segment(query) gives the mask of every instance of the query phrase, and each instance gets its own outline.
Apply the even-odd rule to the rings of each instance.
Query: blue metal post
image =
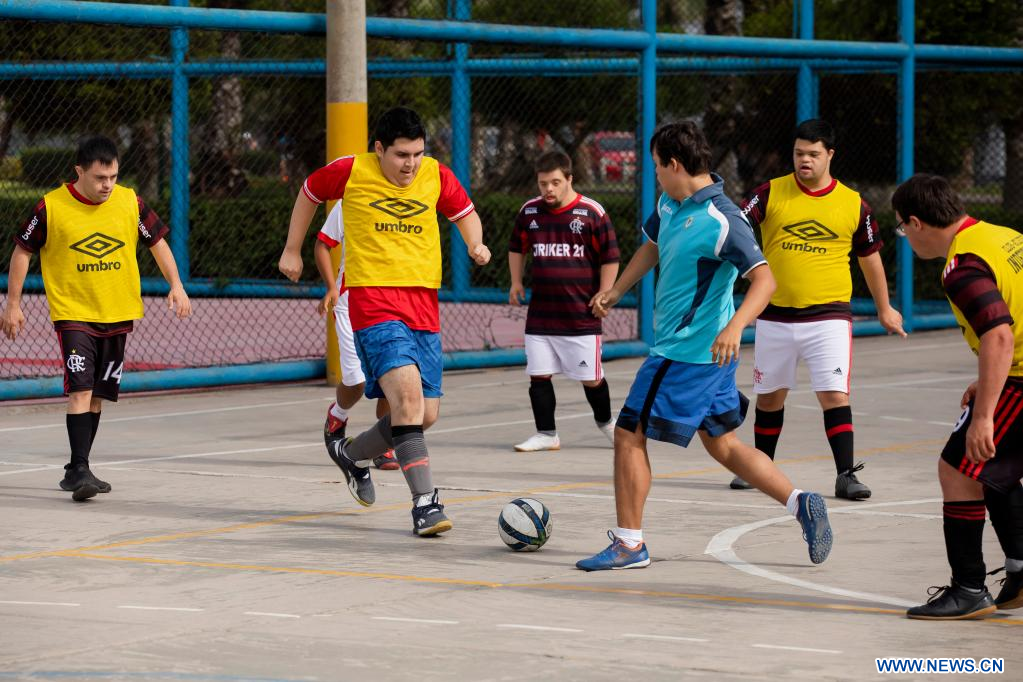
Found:
[[[176,261],[181,280],[186,281],[190,279],[190,265],[188,248],[190,199],[189,176],[189,104],[188,79],[183,70],[189,44],[188,28],[176,27],[171,30],[170,40],[173,69],[171,100],[171,167],[170,230],[169,245]],[[189,0],[171,0],[171,6],[187,8]]]
[[[467,43],[455,43],[454,48],[454,63],[451,80],[451,151],[452,171],[468,192],[471,184],[470,154],[471,146],[471,83],[467,67],[469,47]],[[461,300],[470,287],[471,265],[464,242],[458,230],[452,227],[450,241],[451,288],[455,301]],[[454,19],[462,21],[471,20],[471,0],[454,0]]]
[[[653,158],[647,149],[656,125],[656,79],[657,75],[656,12],[657,0],[643,0],[641,9],[643,29],[649,37],[649,42],[642,50],[640,63],[639,88],[640,138],[638,142],[641,161],[640,196],[640,214],[637,218],[640,226],[654,209],[655,191],[655,173]],[[654,342],[653,311],[654,305],[654,274],[649,272],[640,282],[638,310],[639,336],[650,347]]]
[[[796,124],[808,119],[818,117],[818,98],[817,75],[805,61],[799,67],[797,77],[797,105]],[[796,37],[802,40],[812,41],[814,34],[814,13],[813,0],[798,0]]]
[[[914,117],[915,79],[915,0],[899,0],[899,33],[901,42],[909,48],[908,52],[901,61],[901,68],[899,77],[898,116],[898,159],[897,180],[902,183],[914,173]],[[906,331],[912,331],[914,327],[913,305],[914,299],[913,283],[914,277],[913,253],[907,239],[897,239],[897,285],[896,298],[904,319],[904,327]]]

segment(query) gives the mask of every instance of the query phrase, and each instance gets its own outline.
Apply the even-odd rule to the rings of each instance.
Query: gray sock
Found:
[[[428,452],[423,433],[422,425],[402,425],[391,427],[391,434],[396,458],[402,470],[414,500],[420,496],[434,493],[434,489],[429,464]]]
[[[383,454],[392,447],[390,415],[385,415],[374,425],[354,438],[345,450],[346,455],[354,462],[358,463],[372,459]]]

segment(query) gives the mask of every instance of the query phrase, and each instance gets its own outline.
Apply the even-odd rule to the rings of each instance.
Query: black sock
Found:
[[[534,378],[530,381],[529,395],[537,431],[555,433],[556,429],[555,418],[556,399],[552,381],[548,378]]]
[[[837,472],[841,473],[852,469],[854,464],[854,439],[851,406],[843,406],[824,410],[823,414],[826,433],[833,455]]]
[[[92,422],[91,424],[91,428],[90,449],[95,440],[96,433],[97,433],[100,420],[101,416],[101,412],[90,412]]]
[[[784,408],[776,411],[767,411],[755,408],[754,437],[755,448],[760,450],[766,454],[773,460],[775,456],[776,449],[784,421]]]
[[[982,550],[982,540],[985,518],[984,500],[945,502],[943,506],[943,525],[947,556],[952,572],[952,581],[961,586],[973,589],[982,589],[985,585],[985,567]]]
[[[92,431],[92,417],[90,412],[78,414],[66,414],[66,422],[71,453],[70,468],[87,467],[91,447]]]
[[[985,502],[992,525],[995,531],[1002,549],[1006,557],[1019,560],[1023,559],[1023,486],[1018,485],[1008,494],[1002,494],[988,487],[984,489]]]
[[[610,401],[609,386],[604,378],[599,385],[592,387],[584,385],[583,387],[588,402],[592,409],[595,421],[600,425],[605,425],[611,421],[611,405]]]
[[[419,425],[403,425],[391,427],[391,436],[396,458],[406,479],[414,501],[421,495],[432,494],[434,489],[429,464],[429,458],[423,432],[423,426]]]

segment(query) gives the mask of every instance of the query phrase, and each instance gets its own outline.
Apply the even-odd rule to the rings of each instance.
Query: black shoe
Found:
[[[369,468],[360,467],[345,454],[346,447],[353,439],[349,438],[335,443],[333,448],[328,448],[328,452],[335,463],[341,470],[345,477],[349,491],[355,500],[362,506],[371,506],[375,501],[375,489],[371,479]]]
[[[862,470],[865,465],[861,462],[851,469],[839,473],[836,479],[835,492],[835,497],[853,500],[866,499],[871,496],[871,490],[857,479],[855,473]]]
[[[744,490],[751,489],[753,486],[739,476],[735,476],[729,485],[730,488],[736,490]]]
[[[333,404],[328,409],[324,426],[324,439],[328,454],[335,452],[336,444],[344,440],[346,436],[346,430],[347,420],[339,420],[331,411]],[[331,456],[333,460],[333,453]]]
[[[83,501],[92,497],[101,492],[104,484],[109,492],[110,486],[96,478],[87,466],[77,466],[73,468],[69,465],[65,465],[65,477],[60,481],[59,485],[62,490],[73,492],[72,499],[76,501]]]
[[[439,491],[435,489],[432,496],[430,504],[423,506],[414,506],[412,510],[413,532],[419,536],[433,536],[452,529],[453,525],[443,512],[444,506],[439,503]]]
[[[999,581],[1002,587],[994,601],[999,610],[1008,610],[1023,607],[1023,595],[1020,594],[1023,589],[1023,570],[1014,572],[1006,571],[1006,576]],[[988,574],[993,575],[1005,569],[1002,567]]]
[[[951,586],[933,587],[928,589],[929,599],[927,603],[907,610],[907,617],[911,619],[938,620],[959,620],[980,618],[995,612],[997,607],[988,590],[984,587],[979,591],[971,591],[953,583]]]

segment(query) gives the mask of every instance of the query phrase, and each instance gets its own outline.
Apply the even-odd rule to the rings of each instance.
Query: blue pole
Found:
[[[469,46],[465,43],[455,43],[454,48],[454,62],[451,80],[451,151],[452,171],[468,192],[471,184],[470,153],[471,145],[471,81],[466,65],[468,58]],[[451,287],[456,301],[461,299],[470,287],[471,266],[465,244],[458,230],[452,225],[450,240]],[[467,22],[471,17],[471,0],[454,0],[454,19]]]
[[[817,116],[818,105],[816,94],[817,90],[816,85],[817,76],[808,63],[804,61],[800,66],[797,75],[797,107],[796,120],[797,124],[803,121]],[[801,40],[812,41],[814,36],[814,13],[813,0],[798,0],[798,30],[796,36]]]
[[[190,265],[188,248],[190,196],[189,179],[189,89],[188,79],[183,70],[189,46],[188,28],[179,27],[171,29],[170,41],[173,68],[171,100],[171,166],[170,231],[169,244],[177,264],[178,271],[182,280],[188,280],[190,276]],[[170,0],[173,7],[187,7],[189,0]]]
[[[898,114],[898,181],[903,182],[914,173],[914,109],[915,87],[915,0],[899,0],[899,32],[901,42],[909,49],[902,61],[899,79]],[[897,239],[897,285],[896,298],[904,319],[904,328],[908,331],[912,331],[914,327],[913,305],[914,299],[913,283],[914,277],[913,253],[907,239]]]
[[[656,126],[656,81],[657,75],[656,10],[657,0],[642,0],[642,14],[643,28],[649,39],[641,54],[639,106],[640,116],[640,129],[639,150],[641,161],[640,203],[640,214],[637,218],[640,226],[654,209],[655,173],[653,158],[647,148]],[[654,341],[653,313],[654,301],[654,275],[650,272],[640,281],[638,319],[640,340],[652,347]]]

